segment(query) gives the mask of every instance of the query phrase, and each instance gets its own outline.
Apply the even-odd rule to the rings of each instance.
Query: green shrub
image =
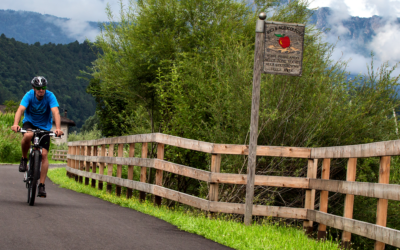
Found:
[[[22,138],[21,134],[13,132],[10,127],[13,125],[14,119],[14,114],[9,113],[3,114],[0,113],[0,163],[12,163],[19,162],[22,153],[21,150],[21,138]],[[22,123],[19,124],[22,126]]]

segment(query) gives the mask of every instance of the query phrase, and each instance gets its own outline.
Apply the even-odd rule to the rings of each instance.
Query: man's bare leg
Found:
[[[48,154],[48,152],[47,150],[43,148],[42,151],[42,163],[41,170],[40,183],[44,184],[47,175],[49,163],[47,158]]]
[[[27,158],[29,149],[30,149],[32,137],[33,137],[33,133],[25,133],[21,142],[22,153],[22,157]]]

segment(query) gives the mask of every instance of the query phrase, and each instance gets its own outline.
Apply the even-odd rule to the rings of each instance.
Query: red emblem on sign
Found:
[[[282,48],[286,48],[290,46],[290,39],[287,35],[286,37],[285,34],[275,34],[275,36],[279,37],[279,44],[280,44]]]

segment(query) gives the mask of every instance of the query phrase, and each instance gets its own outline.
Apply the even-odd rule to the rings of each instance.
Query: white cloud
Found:
[[[343,21],[348,19],[350,18],[349,9],[344,0],[337,0],[334,5],[331,9],[333,13],[329,16],[327,21],[331,24],[331,28],[330,33],[334,36],[340,36],[349,34],[350,32],[347,28],[343,26]]]
[[[364,0],[366,1],[366,5],[371,11],[374,15],[393,18],[399,16],[400,12],[400,1],[396,0]]]
[[[385,61],[393,62],[400,61],[400,48],[398,45],[398,41],[400,41],[400,29],[399,25],[391,22],[388,22],[384,27],[378,30],[377,34],[373,38],[372,42],[368,46],[369,49],[374,51],[377,56],[380,60]]]
[[[344,0],[345,4],[349,7],[349,14],[353,16],[366,17],[370,17],[374,15],[389,16],[400,16],[400,0]],[[335,0],[313,0],[310,5],[311,8],[324,7],[329,7],[333,8],[341,1]]]
[[[86,39],[88,39],[93,42],[96,38],[96,36],[100,33],[100,29],[92,26],[86,21],[77,20],[73,19],[65,20],[67,19],[59,19],[54,17],[48,16],[44,18],[44,20],[50,23],[52,23],[61,28],[64,33],[69,37],[73,39],[77,40],[81,43]]]
[[[400,39],[400,27],[396,22],[400,12],[400,0],[355,0],[351,1],[345,0],[333,0],[329,1],[323,0],[318,0],[313,2],[311,7],[330,7],[332,10],[332,15],[328,17],[328,21],[331,25],[331,30],[324,40],[332,44],[337,44],[331,58],[336,61],[340,59],[348,62],[347,70],[355,74],[367,74],[367,65],[369,66],[371,62],[371,57],[361,53],[360,46],[366,46],[367,50],[373,51],[375,55],[374,60],[374,67],[375,69],[385,62],[388,62],[391,66],[400,61],[400,49],[396,44]],[[381,28],[374,27],[376,34],[368,44],[364,44],[364,41],[359,41],[351,39],[342,40],[338,40],[338,37],[343,37],[351,32],[341,23],[352,16],[359,16],[370,17],[373,15],[378,15],[384,17],[383,22],[387,24]],[[400,74],[400,68],[393,73],[393,76]]]

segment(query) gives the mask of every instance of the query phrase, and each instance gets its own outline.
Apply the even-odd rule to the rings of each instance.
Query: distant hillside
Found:
[[[76,41],[83,42],[85,38],[93,38],[100,32],[99,23],[95,22],[79,22],[65,18],[62,18],[50,15],[44,15],[39,13],[26,11],[0,10],[0,34],[4,33],[7,37],[11,37],[17,40],[25,43],[32,44],[39,42],[43,44],[51,42],[57,44],[67,44]],[[367,46],[379,29],[386,25],[382,17],[374,16],[370,18],[350,17],[345,20],[337,22],[336,14],[328,7],[318,8],[311,18],[310,23],[315,24],[318,29],[325,30],[326,35],[338,36],[336,28],[342,25],[348,30],[348,33],[340,34],[341,40],[349,40],[357,53],[369,56],[370,51]],[[282,0],[283,3],[288,1]]]
[[[21,42],[31,44],[38,42],[42,44],[49,43],[49,42],[57,44],[67,44],[77,40],[81,42],[87,37],[89,36],[93,38],[100,30],[97,22],[81,22],[77,25],[69,19],[65,18],[61,18],[49,15],[44,15],[34,12],[8,10],[0,10],[0,34],[4,33],[7,37],[11,37]]]
[[[85,92],[89,81],[77,80],[80,70],[84,70],[97,58],[96,53],[90,45],[86,42],[80,44],[76,42],[65,45],[60,44],[56,45],[51,43],[43,45],[36,44],[30,45],[17,41],[13,38],[7,38],[3,33],[0,37],[0,104],[7,100],[13,100],[19,102],[27,91],[31,89],[30,81],[34,76],[39,75],[45,76],[49,82],[48,89],[55,93],[61,108],[67,109],[69,118],[75,121],[78,127],[81,127],[85,120],[95,112],[95,103],[93,97]]]

